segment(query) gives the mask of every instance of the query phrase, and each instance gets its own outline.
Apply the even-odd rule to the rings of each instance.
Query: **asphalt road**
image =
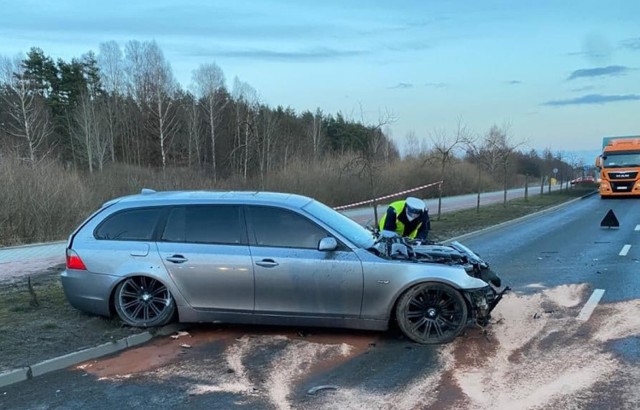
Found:
[[[441,212],[444,213],[466,209],[475,208],[478,200],[477,194],[467,194],[463,195],[442,197]],[[371,206],[365,207],[360,206],[340,211],[347,216],[364,225],[370,224],[374,219],[374,214]],[[480,206],[502,203],[504,199],[504,191],[494,191],[490,192],[483,192],[480,196]],[[507,191],[507,199],[510,200],[518,198],[523,198],[525,194],[525,188],[515,188]],[[431,215],[437,215],[438,209],[438,198],[424,199]],[[389,203],[396,199],[391,199],[383,201],[383,205],[377,206],[378,218],[380,218],[386,210]],[[530,186],[528,190],[528,195],[535,196],[540,194],[540,186]],[[561,185],[544,186],[544,192],[546,193],[550,190],[555,191],[561,189]],[[414,195],[419,197],[419,193]]]
[[[514,290],[497,308],[491,325],[484,331],[472,328],[449,345],[424,347],[407,341],[396,331],[382,333],[346,330],[200,325],[177,339],[158,339],[138,349],[0,389],[0,408],[162,408],[217,409],[240,408],[263,409],[286,408],[456,409],[461,408],[638,409],[640,402],[640,276],[638,272],[640,256],[640,199],[606,200],[593,196],[550,213],[471,238],[464,243],[481,254]],[[600,228],[600,220],[612,208],[620,222],[620,229]],[[320,386],[332,387],[309,395],[308,390]]]

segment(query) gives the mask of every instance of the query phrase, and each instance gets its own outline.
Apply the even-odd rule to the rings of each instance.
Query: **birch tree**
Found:
[[[198,69],[193,72],[192,79],[197,98],[203,100],[203,106],[206,116],[211,148],[212,173],[214,181],[217,180],[216,141],[219,118],[228,101],[221,99],[221,92],[225,87],[225,78],[222,69],[215,63],[201,64]]]
[[[89,171],[92,174],[96,165],[101,172],[104,166],[110,146],[110,143],[106,124],[107,120],[106,116],[99,105],[99,101],[87,92],[82,97],[79,102],[75,112],[75,120],[77,124],[76,134],[76,138],[84,148]]]
[[[130,41],[125,48],[130,89],[142,109],[146,111],[148,119],[147,128],[152,138],[157,141],[161,165],[164,170],[167,164],[167,155],[171,140],[178,128],[178,123],[174,98],[177,86],[170,65],[166,60],[161,50],[155,41],[142,43],[135,41]]]
[[[115,146],[116,148],[116,136],[120,134],[122,123],[119,100],[124,94],[125,79],[123,54],[119,45],[114,41],[99,44],[99,53],[97,58],[102,84],[107,94],[106,99],[107,132],[110,145],[110,154],[112,163],[116,161]],[[126,148],[124,141],[121,147]]]
[[[153,42],[147,44],[147,51],[146,55],[149,63],[148,79],[150,99],[149,109],[152,115],[152,128],[155,132],[158,140],[160,151],[162,168],[165,169],[167,162],[167,154],[171,140],[178,128],[178,123],[174,105],[175,103],[174,96],[177,86],[170,66],[157,44],[154,40]]]
[[[305,123],[307,139],[311,142],[313,160],[317,161],[320,159],[324,142],[323,133],[323,115],[321,110],[318,107],[314,115],[310,112],[306,112],[302,115],[302,119]]]
[[[273,160],[273,151],[277,143],[278,137],[279,120],[275,114],[265,106],[260,109],[260,122],[259,131],[256,137],[256,145],[258,153],[258,163],[261,186],[264,189],[267,176],[270,171]]]
[[[240,171],[243,181],[247,181],[249,160],[254,129],[254,121],[259,102],[256,90],[252,86],[247,83],[241,81],[235,76],[232,94],[236,104],[236,143],[233,151],[240,153],[239,160]]]
[[[40,150],[53,130],[48,109],[43,97],[39,93],[39,85],[30,79],[19,57],[12,59],[3,57],[0,62],[2,79],[6,90],[1,94],[7,109],[9,120],[5,127],[7,134],[18,139],[26,149],[26,160],[34,167],[37,162],[44,154]]]

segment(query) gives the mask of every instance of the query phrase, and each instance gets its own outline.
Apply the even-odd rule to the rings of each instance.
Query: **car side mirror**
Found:
[[[335,238],[331,237],[326,237],[321,239],[318,246],[318,250],[321,251],[333,251],[337,249],[338,245],[337,241]]]

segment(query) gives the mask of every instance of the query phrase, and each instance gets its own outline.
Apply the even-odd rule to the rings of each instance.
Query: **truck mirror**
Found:
[[[595,164],[596,168],[601,168],[601,157],[600,154],[597,158],[596,156]]]

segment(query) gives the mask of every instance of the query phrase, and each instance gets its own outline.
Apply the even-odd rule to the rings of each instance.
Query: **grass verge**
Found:
[[[119,320],[85,314],[71,307],[68,303],[62,289],[59,276],[64,266],[60,265],[27,277],[0,284],[0,372],[11,369],[34,364],[38,362],[86,348],[113,341],[132,334],[140,333],[141,330],[123,326]]]
[[[125,326],[116,318],[111,319],[85,314],[71,307],[65,298],[58,275],[64,267],[60,265],[30,276],[32,291],[30,291],[27,278],[0,284],[0,372],[15,368],[34,364],[41,361],[138,333],[143,330]],[[482,206],[479,213],[474,209],[443,214],[441,220],[432,222],[433,239],[443,240],[530,214],[587,194],[591,190],[573,189],[568,191],[560,191],[530,198],[528,202],[520,199],[510,201],[506,206],[500,205]]]
[[[430,239],[437,241],[443,241],[447,239],[489,227],[552,207],[593,192],[594,188],[576,188],[567,190],[554,191],[550,193],[531,197],[526,201],[522,198],[508,201],[506,205],[500,204],[481,206],[478,212],[475,208],[442,214],[441,219],[432,218],[432,227]]]

